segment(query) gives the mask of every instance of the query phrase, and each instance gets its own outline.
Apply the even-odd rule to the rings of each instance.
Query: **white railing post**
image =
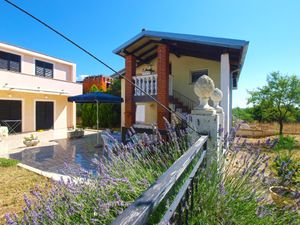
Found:
[[[139,87],[140,87],[140,84],[138,76],[134,77],[136,78],[136,86]],[[140,89],[139,91],[138,87],[136,90],[136,94],[134,95],[139,96]]]
[[[201,134],[210,136],[207,145],[207,151],[208,161],[214,160],[218,159],[220,155],[219,136],[219,114],[217,114],[216,109],[210,106],[208,103],[209,98],[211,97],[215,89],[214,83],[212,79],[205,75],[200,77],[197,81],[194,86],[194,93],[198,96],[200,103],[197,107],[194,108],[189,116],[189,121],[196,130]]]
[[[133,80],[135,84],[135,87],[134,96],[138,95],[137,94],[137,86],[136,88],[137,84],[137,81],[135,80],[137,80],[135,76],[134,75]]]
[[[150,77],[146,77],[145,81],[146,79],[146,93],[149,94],[150,94],[150,86],[149,88]]]
[[[149,80],[150,80],[149,84],[150,88],[149,86],[150,94],[151,95],[153,95],[153,81],[154,77],[152,75]]]
[[[157,95],[157,74],[155,74],[154,77],[154,81],[153,85],[154,91],[154,95]]]

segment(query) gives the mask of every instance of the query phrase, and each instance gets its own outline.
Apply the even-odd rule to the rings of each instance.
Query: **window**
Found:
[[[111,82],[107,81],[106,84],[106,89],[110,88],[111,84]]]
[[[16,72],[21,72],[21,56],[5,52],[1,51],[0,52],[0,69],[3,69]]]
[[[191,74],[191,83],[195,83],[198,79],[199,78],[204,75],[208,75],[208,69],[204,69],[202,70],[192,71]]]
[[[35,73],[37,76],[41,76],[49,78],[53,78],[53,64],[41,61],[40,60],[36,60],[35,63]]]

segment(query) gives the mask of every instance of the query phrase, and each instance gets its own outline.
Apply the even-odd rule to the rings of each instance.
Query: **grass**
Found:
[[[24,205],[23,197],[24,193],[29,194],[30,190],[34,188],[36,184],[43,186],[48,182],[48,179],[39,175],[24,169],[17,166],[18,161],[14,160],[0,158],[0,219],[0,224],[5,224],[4,214],[13,212],[18,214],[22,214],[22,208]]]
[[[1,158],[0,159],[0,168],[3,167],[9,167],[16,166],[18,164],[18,160],[11,159]]]

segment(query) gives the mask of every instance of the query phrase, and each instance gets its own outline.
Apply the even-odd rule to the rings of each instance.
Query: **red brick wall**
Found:
[[[112,82],[112,78],[109,77],[105,77],[101,75],[99,76],[94,76],[86,77],[83,81],[83,92],[85,93],[89,92],[92,86],[95,85],[96,85],[99,90],[105,92],[107,91],[107,87],[106,83],[108,82]]]
[[[134,90],[134,86],[125,80],[125,126],[126,128],[130,128],[135,122],[135,114],[136,108],[135,104],[133,100]],[[136,72],[136,59],[135,57],[131,55],[127,55],[125,59],[125,75],[128,80],[133,81],[132,77],[135,76]]]
[[[169,54],[169,50],[168,46],[164,44],[160,44],[157,49],[157,75],[158,73],[157,82],[157,100],[167,107],[169,107]],[[165,109],[162,106],[158,105],[157,112],[157,124],[159,129],[164,130],[165,128],[163,117],[166,117],[169,121],[170,119],[170,113]]]

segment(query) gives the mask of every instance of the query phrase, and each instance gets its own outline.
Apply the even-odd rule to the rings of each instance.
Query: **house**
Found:
[[[82,85],[76,83],[76,64],[40,53],[4,43],[0,42],[0,122],[1,126],[7,126],[11,133],[18,132],[28,132],[40,130],[55,129],[61,129],[72,128],[76,126],[76,104],[67,102],[68,96],[77,95],[82,93]]]
[[[199,102],[193,91],[193,84],[200,77],[205,74],[212,78],[217,88],[221,89],[224,95],[221,105],[223,107],[225,115],[225,131],[229,130],[231,126],[232,110],[232,90],[237,88],[237,84],[246,55],[249,41],[239,40],[183,34],[160,32],[144,30],[137,35],[114,50],[114,53],[119,55],[125,58],[125,65],[124,76],[152,96],[165,105],[184,115],[189,113]],[[123,131],[132,126],[139,128],[144,128],[155,122],[160,130],[164,130],[164,122],[163,117],[170,119],[171,115],[167,110],[160,106],[148,96],[122,78],[122,97],[126,100],[122,105],[122,120],[121,120]]]
[[[110,85],[111,85],[113,78],[104,76],[102,75],[96,75],[92,76],[88,76],[84,78],[82,82],[83,84],[83,92],[85,93],[89,92],[92,86],[95,85],[98,89],[99,91],[106,92]]]

